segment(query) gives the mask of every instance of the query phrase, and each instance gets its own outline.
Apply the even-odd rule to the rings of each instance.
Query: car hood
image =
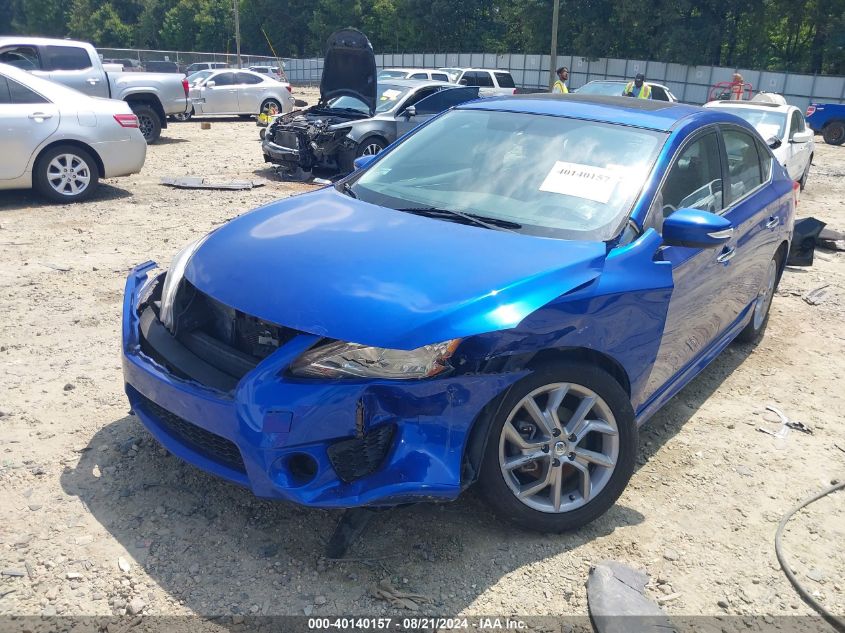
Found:
[[[327,52],[325,56],[320,85],[321,103],[325,103],[331,99],[346,95],[359,99],[369,107],[370,117],[374,113],[376,105],[377,73],[373,47],[365,35],[356,29],[343,29],[332,34],[327,41]]]
[[[603,242],[575,242],[543,238],[459,224],[388,209],[353,199],[329,187],[316,192],[279,201],[237,218],[210,234],[188,263],[185,276],[198,289],[222,303],[263,320],[316,335],[379,347],[411,349],[427,344],[514,327],[528,315],[554,299],[598,277],[603,266],[607,247]]]

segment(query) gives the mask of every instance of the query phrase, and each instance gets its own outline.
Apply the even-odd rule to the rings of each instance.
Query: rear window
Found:
[[[510,73],[506,72],[496,72],[495,75],[498,83],[500,87],[507,88],[515,88],[515,84],[513,79]]]
[[[44,61],[45,70],[52,71],[56,70],[61,71],[84,70],[92,67],[89,55],[85,49],[78,47],[49,45],[42,48]]]

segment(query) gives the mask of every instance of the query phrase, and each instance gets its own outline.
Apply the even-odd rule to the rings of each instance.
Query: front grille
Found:
[[[299,149],[298,137],[296,133],[284,130],[279,130],[275,132],[274,140],[275,144],[288,149],[297,150]]]
[[[236,445],[230,441],[198,426],[165,409],[136,391],[137,396],[141,401],[142,405],[170,435],[187,446],[192,450],[216,462],[240,473],[246,472],[241,454]]]
[[[391,424],[384,424],[373,429],[362,437],[340,441],[327,448],[328,456],[336,473],[341,480],[347,483],[363,477],[376,471],[383,463],[391,446],[396,427]]]

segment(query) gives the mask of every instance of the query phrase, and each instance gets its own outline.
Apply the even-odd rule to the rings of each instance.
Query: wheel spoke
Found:
[[[590,501],[591,495],[591,489],[592,489],[590,472],[588,466],[576,461],[569,463],[573,466],[580,472],[580,483],[579,488],[584,502]]]
[[[520,434],[514,426],[512,421],[504,424],[503,433],[508,441],[516,447],[521,450],[537,449],[547,443],[545,440],[537,441],[529,441]]]
[[[505,462],[503,466],[505,470],[511,471],[515,469],[529,464],[539,459],[548,458],[548,454],[541,451],[537,451],[515,457]]]
[[[552,472],[552,487],[551,498],[555,512],[559,512],[561,507],[562,489],[562,472],[560,467],[551,468]]]
[[[553,470],[550,468],[546,475],[546,477],[535,482],[527,487],[521,488],[517,496],[522,499],[533,496],[544,489],[549,485]]]
[[[607,435],[614,436],[619,435],[616,429],[604,420],[596,419],[594,420],[588,420],[587,419],[580,432],[576,434],[577,439],[575,443],[579,443],[591,432],[596,432]]]
[[[550,421],[543,411],[542,411],[533,397],[528,397],[525,401],[523,406],[535,423],[546,431],[550,437],[553,433],[555,427],[552,421]]]
[[[566,426],[566,431],[567,435],[573,435],[579,436],[586,421],[586,417],[592,409],[596,401],[595,396],[585,396],[581,401]]]
[[[565,384],[553,390],[549,395],[545,413],[555,428],[562,430],[562,425],[558,416],[558,411],[562,404],[569,390],[569,385]]]
[[[575,452],[576,458],[588,463],[591,463],[604,468],[613,468],[615,465],[615,461],[602,453],[581,448],[576,448]]]

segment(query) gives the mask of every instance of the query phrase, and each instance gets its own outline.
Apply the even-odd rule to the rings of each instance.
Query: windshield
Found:
[[[666,134],[618,125],[523,113],[459,109],[450,111],[422,127],[368,169],[351,185],[352,192],[364,201],[396,209],[457,211],[512,225],[521,232],[564,239],[607,240],[617,235],[653,166]]]
[[[612,96],[621,96],[626,84],[623,82],[590,82],[575,91],[580,94]]]
[[[411,87],[379,83],[377,86],[376,113],[381,113],[389,111],[395,107],[410,91]],[[360,100],[354,97],[344,95],[331,100],[328,103],[329,107],[337,109],[351,109],[358,110],[364,113],[368,113],[368,107]]]
[[[383,70],[378,73],[378,79],[400,78],[404,78],[407,74],[407,72],[403,70]]]
[[[756,129],[764,140],[773,137],[782,138],[784,133],[786,122],[786,113],[782,112],[742,107],[724,107],[720,106],[718,110],[728,112],[744,119]]]
[[[191,74],[187,76],[187,80],[189,84],[194,84],[199,82],[207,78],[214,71],[208,70],[202,70]]]

